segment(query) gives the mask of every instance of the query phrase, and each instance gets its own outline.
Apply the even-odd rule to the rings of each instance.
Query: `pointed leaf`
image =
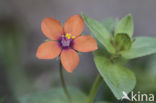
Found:
[[[133,35],[133,30],[134,26],[133,23],[133,19],[130,13],[128,16],[126,16],[122,19],[121,20],[119,23],[120,24],[117,24],[115,31],[115,35],[119,33],[125,33],[129,35],[129,37],[132,37]]]
[[[116,19],[108,18],[110,19],[103,20],[102,23],[103,25],[106,29],[108,31],[111,33],[113,30],[118,21]]]
[[[134,89],[136,83],[136,79],[134,74],[129,69],[122,65],[113,63],[102,55],[103,54],[97,54],[100,52],[94,52],[95,56],[94,60],[97,68],[99,72],[105,81],[106,83],[109,87],[117,99],[121,99],[123,95],[122,93],[124,90],[127,94],[128,93]]]
[[[148,55],[155,53],[156,53],[156,37],[137,37],[133,44],[132,45],[131,49],[129,51],[125,51],[121,53],[122,56],[127,59],[132,59]]]
[[[110,41],[111,39],[111,35],[110,34],[105,28],[102,24],[95,20],[86,16],[85,14],[82,14],[82,16],[85,22],[89,29],[92,33],[94,37],[96,37],[97,40],[111,53],[114,53],[115,51]]]

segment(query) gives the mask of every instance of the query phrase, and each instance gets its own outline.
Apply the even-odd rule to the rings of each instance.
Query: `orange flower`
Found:
[[[67,19],[65,23],[64,28],[63,27],[60,22],[53,18],[47,18],[43,19],[41,26],[42,31],[45,36],[50,39],[51,39],[51,41],[47,41],[41,44],[38,49],[36,54],[37,58],[42,59],[53,59],[59,56],[59,54],[61,58],[61,62],[66,71],[71,73],[77,66],[79,62],[79,57],[77,52],[75,51],[84,52],[88,52],[93,51],[97,49],[97,43],[95,39],[88,35],[84,35],[80,36],[81,32],[82,32],[84,27],[84,23],[82,18],[80,15],[76,14],[77,15],[72,16]]]

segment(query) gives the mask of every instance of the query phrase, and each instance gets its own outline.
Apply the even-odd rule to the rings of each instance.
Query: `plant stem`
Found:
[[[86,103],[93,103],[94,101],[95,95],[96,97],[96,93],[98,89],[98,88],[100,85],[102,81],[102,78],[99,74],[96,78],[96,80],[94,82],[90,92],[88,102]]]
[[[68,99],[70,103],[72,103],[72,100],[67,88],[65,83],[63,74],[63,70],[62,65],[60,60],[60,77],[63,88],[64,92],[67,97],[67,99]]]

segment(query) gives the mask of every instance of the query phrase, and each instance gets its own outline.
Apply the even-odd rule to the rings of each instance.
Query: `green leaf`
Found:
[[[132,59],[148,55],[155,53],[156,53],[156,38],[154,37],[137,37],[133,44],[132,45],[131,49],[128,51],[123,51],[121,54],[124,58],[128,59]]]
[[[116,49],[116,51],[122,51],[129,50],[131,48],[131,44],[132,44],[130,37],[126,34],[124,33],[120,33],[116,35],[115,34],[114,46]]]
[[[130,13],[128,16],[126,16],[122,19],[121,20],[119,23],[120,24],[117,24],[115,31],[115,35],[119,33],[125,33],[129,35],[129,37],[132,37],[133,35],[133,31],[134,27],[133,23],[133,19]]]
[[[107,30],[111,33],[113,30],[118,21],[116,19],[108,18],[110,19],[103,20],[102,23],[103,25],[106,29]]]
[[[147,66],[148,70],[147,73],[148,73],[154,78],[155,77],[156,79],[156,68],[155,70],[156,66],[156,62],[155,64],[156,60],[156,55],[152,55],[148,61]],[[156,83],[156,80],[155,81]]]
[[[97,68],[99,72],[105,81],[106,83],[109,87],[117,99],[121,99],[123,95],[122,93],[124,90],[127,94],[134,89],[136,83],[136,79],[134,74],[129,69],[122,65],[113,63],[108,59],[103,56],[101,56],[103,55],[98,53],[100,52],[96,52],[94,53],[95,55],[94,60]]]
[[[19,99],[20,103],[69,103],[69,102],[66,97],[64,93],[62,88],[55,88],[57,89],[50,90],[46,92],[43,92],[31,94],[24,96]],[[87,96],[83,93],[77,89],[75,88],[70,88],[68,89],[72,97],[73,102],[74,101],[73,103],[86,103]]]
[[[86,16],[85,14],[82,14],[82,16],[85,22],[89,29],[99,42],[104,46],[105,46],[105,47],[110,53],[114,53],[115,51],[115,50],[110,41],[111,41],[111,35],[110,34],[105,28],[102,24],[95,20]]]

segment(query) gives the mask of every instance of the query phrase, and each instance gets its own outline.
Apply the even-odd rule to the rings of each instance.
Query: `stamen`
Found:
[[[66,33],[64,36],[63,34],[60,40],[60,44],[63,48],[67,48],[71,46],[72,44],[72,40],[75,39],[75,36],[73,36],[69,33]]]
[[[68,39],[75,39],[75,36],[73,36],[69,33],[68,33],[64,36]]]
[[[75,39],[75,36],[72,36],[72,39]]]

